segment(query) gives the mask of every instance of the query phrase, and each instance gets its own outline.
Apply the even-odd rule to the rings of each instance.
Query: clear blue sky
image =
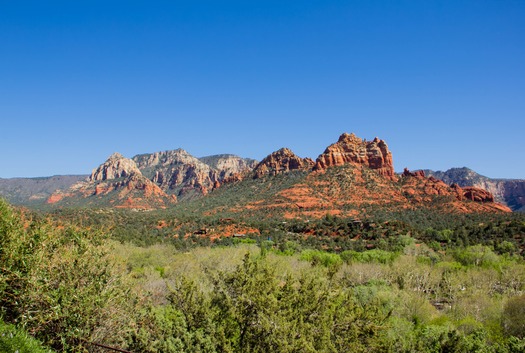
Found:
[[[0,177],[87,174],[116,150],[128,157],[142,153],[181,148],[198,157],[226,152],[257,159],[286,146],[301,156],[315,158],[343,132],[352,132],[368,140],[377,136],[386,140],[394,156],[395,170],[428,168],[438,170],[466,166],[490,177],[525,178],[525,1],[431,1],[330,1],[326,0],[158,1],[52,1],[0,0]]]

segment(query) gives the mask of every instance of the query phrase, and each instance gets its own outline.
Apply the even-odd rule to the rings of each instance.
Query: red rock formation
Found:
[[[53,203],[65,202],[71,204],[89,204],[96,203],[102,205],[110,203],[116,207],[129,207],[147,209],[164,207],[177,201],[175,196],[169,196],[158,186],[143,175],[132,160],[125,158],[119,154],[115,153],[109,157],[106,161],[93,171],[90,177],[85,181],[77,183],[70,187],[67,193],[58,192],[52,195],[46,202]]]
[[[505,204],[515,211],[525,211],[525,180],[515,179],[497,179],[484,176],[466,167],[452,168],[446,171],[427,171],[427,174],[431,174],[449,184],[457,183],[459,186],[464,187],[470,186],[485,190],[491,193],[494,197],[495,201]]]
[[[285,148],[281,148],[281,149],[269,155],[260,162],[254,169],[255,178],[259,178],[265,175],[275,175],[280,173],[284,173],[295,170],[310,170],[314,165],[313,159],[307,158],[301,158],[296,155],[289,149]]]
[[[479,188],[471,187],[464,187],[463,190],[463,194],[464,198],[472,201],[479,202],[494,202],[494,196],[489,192],[485,190]]]
[[[363,140],[352,134],[343,133],[337,142],[331,145],[317,158],[314,170],[322,170],[334,166],[338,166],[350,163],[364,165],[384,176],[392,180],[396,180],[393,164],[392,156],[385,141],[376,138],[372,141]]]
[[[62,200],[67,195],[60,192],[56,192],[51,195],[50,195],[46,201],[47,204],[53,204],[58,202]]]
[[[408,168],[404,168],[404,170],[402,176],[405,177],[410,176],[414,177],[425,178],[425,173],[423,170],[419,170],[414,172],[411,172]]]
[[[460,201],[469,200],[477,203],[490,204],[491,208],[507,212],[511,211],[508,207],[494,202],[494,196],[489,192],[480,188],[470,187],[461,187],[457,184],[448,185],[443,181],[433,177],[425,177],[423,171],[410,172],[406,167],[403,173],[402,186],[404,193],[417,202],[432,201],[432,195],[451,196]]]

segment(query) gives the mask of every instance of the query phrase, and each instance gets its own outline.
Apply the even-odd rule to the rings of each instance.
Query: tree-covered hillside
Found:
[[[518,214],[494,215],[446,215],[421,211],[403,214],[377,213],[360,220],[327,215],[317,220],[283,222],[278,218],[217,219],[217,215],[189,213],[185,210],[167,210],[156,212],[136,212],[121,210],[64,210],[51,214],[16,209],[0,200],[0,315],[8,330],[26,343],[6,342],[11,347],[33,344],[36,350],[46,346],[58,352],[105,352],[102,345],[132,352],[499,352],[525,352],[525,263],[520,248],[524,238],[525,222]],[[226,236],[218,233],[237,227],[252,229],[251,233]]]

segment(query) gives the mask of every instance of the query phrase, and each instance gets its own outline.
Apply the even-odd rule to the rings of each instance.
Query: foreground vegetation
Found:
[[[173,227],[158,227],[159,220],[167,220],[167,214],[97,213],[97,217],[79,212],[52,218],[24,213],[0,201],[0,295],[1,333],[9,331],[21,341],[1,338],[0,343],[23,352],[23,345],[34,344],[34,349],[75,352],[97,352],[97,343],[139,352],[525,352],[525,264],[520,250],[525,223],[519,218],[472,220],[461,219],[453,221],[428,215],[427,220],[416,222],[416,216],[395,222],[377,219],[360,222],[329,217],[313,222],[268,222],[259,224],[258,233],[239,238],[219,239],[213,243],[191,231],[204,226],[211,219],[192,219],[178,215]],[[175,227],[180,234],[189,233],[189,237],[169,237]],[[117,227],[122,219],[131,220],[124,227]],[[126,237],[126,230],[137,235]]]

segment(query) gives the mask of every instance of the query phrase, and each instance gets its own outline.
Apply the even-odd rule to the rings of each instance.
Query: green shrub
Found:
[[[307,249],[307,250],[302,251],[300,255],[300,259],[304,261],[308,261],[312,263],[312,265],[321,265],[325,267],[333,267],[340,266],[343,262],[341,258],[338,254],[330,253],[318,250]]]
[[[478,245],[470,246],[462,249],[458,249],[453,252],[453,257],[464,266],[496,267],[500,260],[497,254],[495,254],[488,246]]]
[[[9,325],[0,320],[0,352],[5,353],[52,353],[51,349],[44,348],[40,342],[30,336],[25,332],[12,325]]]
[[[341,257],[344,262],[349,263],[355,262],[366,263],[374,263],[391,264],[399,255],[396,253],[386,251],[377,249],[361,252],[358,252],[350,250],[345,251],[341,253]]]
[[[504,329],[507,334],[520,338],[525,338],[525,294],[520,296],[514,297],[508,300],[504,307],[502,320]]]
[[[112,266],[107,257],[108,249],[103,245],[104,239],[100,234],[80,230],[69,227],[61,229],[48,222],[35,222],[24,218],[3,201],[0,200],[0,312],[5,322],[14,323],[24,328],[46,345],[60,351],[65,350],[73,351],[82,350],[86,340],[104,340],[111,344],[118,340],[120,330],[124,329],[119,322],[118,311],[124,301],[124,291],[119,285],[119,280],[112,272]]]

